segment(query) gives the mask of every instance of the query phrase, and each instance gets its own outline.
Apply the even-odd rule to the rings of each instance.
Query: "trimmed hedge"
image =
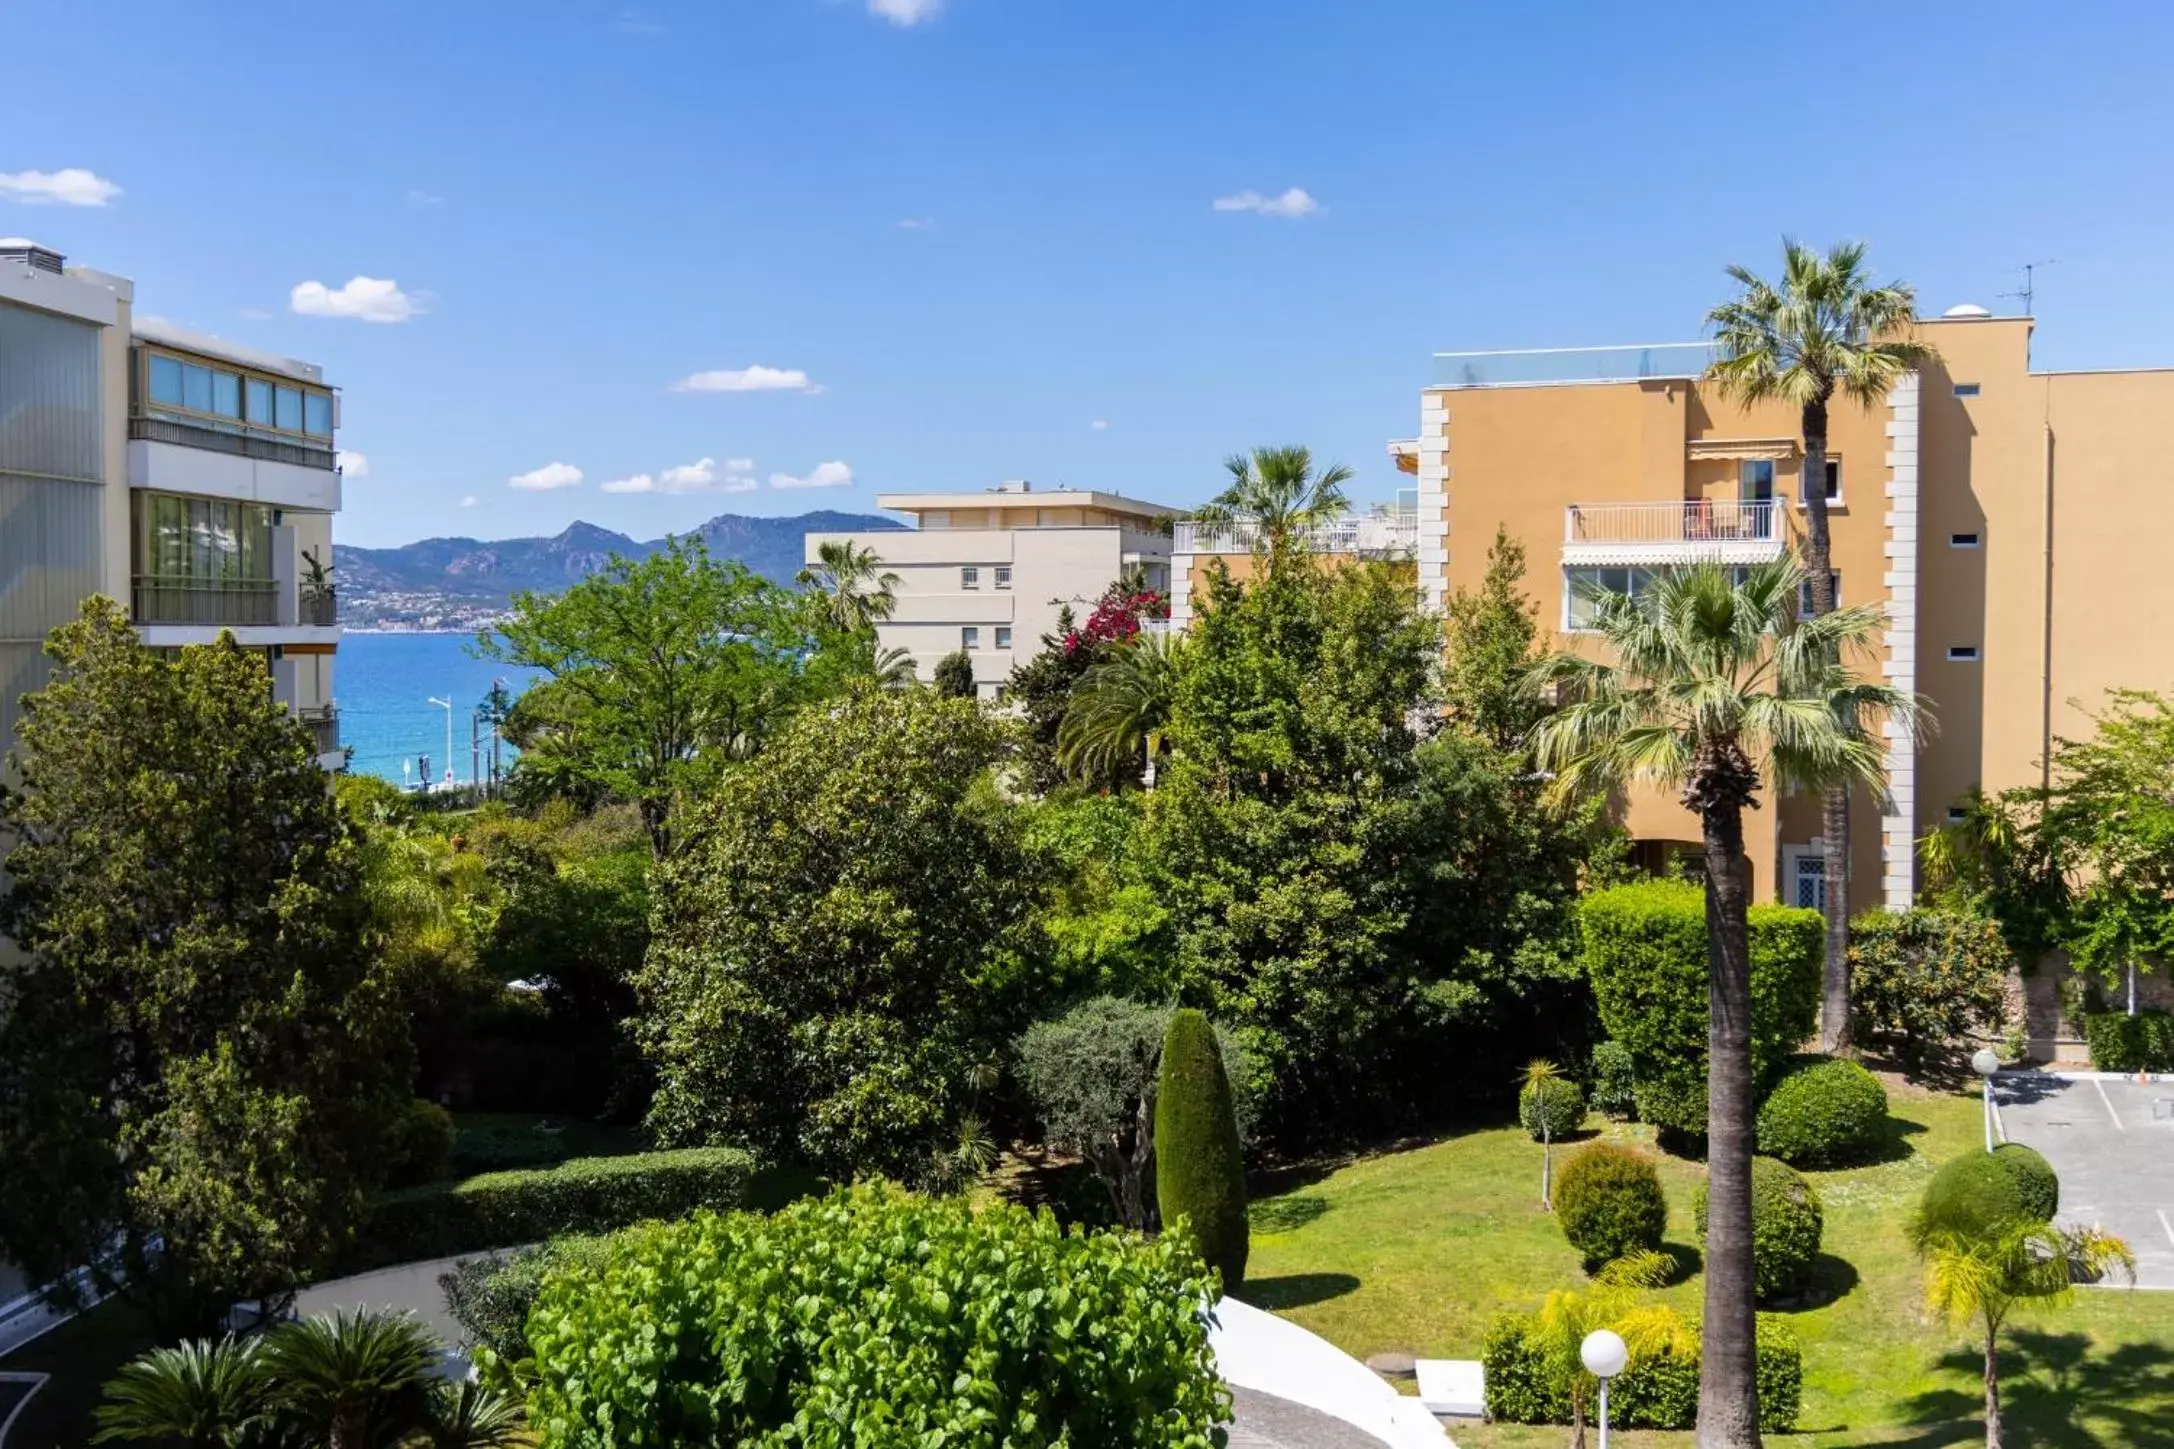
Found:
[[[1544,1120],[1547,1138],[1559,1142],[1582,1126],[1587,1110],[1585,1094],[1575,1082],[1560,1077],[1524,1084],[1519,1093],[1519,1120],[1534,1141],[1542,1141]]]
[[[501,1255],[484,1255],[462,1260],[438,1279],[451,1316],[463,1327],[465,1346],[486,1348],[506,1365],[514,1365],[531,1355],[525,1332],[528,1316],[549,1275],[560,1270],[591,1272],[604,1262],[610,1239],[600,1236],[568,1236],[540,1246]]]
[[[1909,1228],[1913,1242],[1921,1247],[1936,1234],[1950,1231],[1968,1238],[1988,1237],[2013,1224],[2050,1222],[2059,1209],[2059,1181],[2056,1173],[2039,1153],[2020,1144],[2005,1143],[1991,1153],[1972,1151],[1943,1165],[1930,1182]]]
[[[451,1114],[441,1106],[422,1098],[413,1098],[396,1121],[387,1147],[389,1162],[385,1185],[398,1189],[438,1181],[448,1175],[455,1138],[455,1126]]]
[[[1802,1059],[1778,1084],[1758,1111],[1755,1124],[1757,1151],[1799,1167],[1836,1167],[1860,1163],[1876,1153],[1885,1139],[1888,1101],[1883,1087],[1872,1073],[1855,1061],[1814,1057]]]
[[[1703,889],[1682,881],[1647,881],[1592,892],[1579,905],[1581,951],[1604,1025],[1632,1059],[1639,1116],[1660,1126],[1700,1136],[1706,1131],[1706,1064],[1708,1041],[1708,944]],[[1750,909],[1753,1068],[1756,1082],[1768,1083],[1815,1026],[1819,1005],[1825,923],[1816,911],[1762,903]]]
[[[700,1207],[728,1210],[744,1204],[756,1169],[752,1156],[737,1148],[695,1148],[604,1158],[573,1159],[550,1168],[499,1172],[385,1194],[374,1203],[345,1268],[349,1272],[488,1249],[531,1244],[568,1234],[604,1232],[648,1218],[678,1218]]]
[[[2118,1012],[2092,1013],[2083,1017],[2083,1032],[2094,1068],[2101,1071],[2126,1073],[2174,1071],[2174,1017],[2159,1008],[2146,1008],[2133,1016]]]
[[[1850,925],[1851,1010],[1853,1030],[1914,1072],[1954,1055],[1967,1055],[1971,1037],[2001,1034],[2007,1019],[2006,981],[2016,963],[1998,922],[1980,916],[1919,908],[1900,913],[1877,909],[1858,916]]]
[[[1591,1066],[1593,1084],[1589,1104],[1613,1120],[1636,1120],[1636,1111],[1634,1066],[1629,1050],[1620,1043],[1612,1040],[1602,1042],[1594,1049]]]
[[[1770,1302],[1799,1294],[1808,1283],[1823,1238],[1823,1208],[1817,1193],[1801,1175],[1775,1158],[1759,1156],[1752,1160],[1752,1203],[1755,1292],[1759,1301]],[[1701,1181],[1694,1200],[1694,1214],[1701,1245],[1705,1242],[1708,1224],[1708,1185]]]
[[[1214,1030],[1203,1013],[1189,1008],[1173,1012],[1165,1037],[1155,1111],[1156,1181],[1160,1219],[1167,1228],[1184,1221],[1186,1232],[1205,1262],[1220,1273],[1225,1293],[1242,1284],[1249,1252],[1249,1228],[1244,1164],[1233,1095]]]
[[[1483,1339],[1485,1406],[1491,1421],[1524,1424],[1569,1424],[1572,1412],[1566,1385],[1551,1381],[1543,1350],[1534,1331],[1534,1314],[1513,1313],[1497,1316]],[[1611,1428],[1692,1429],[1696,1423],[1700,1364],[1697,1351],[1681,1354],[1634,1355],[1610,1388]],[[1775,1434],[1794,1431],[1802,1409],[1802,1353],[1794,1334],[1784,1323],[1763,1316],[1757,1323],[1756,1354],[1761,1430]]]
[[[1593,1143],[1574,1153],[1560,1169],[1553,1190],[1554,1210],[1568,1241],[1581,1252],[1589,1270],[1635,1252],[1659,1250],[1666,1224],[1666,1201],[1655,1166],[1647,1156],[1605,1143]]]

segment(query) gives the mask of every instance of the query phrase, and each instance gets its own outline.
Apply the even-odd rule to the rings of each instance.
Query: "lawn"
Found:
[[[1580,1281],[1578,1257],[1538,1205],[1540,1149],[1513,1126],[1467,1132],[1434,1143],[1362,1159],[1256,1202],[1246,1299],[1286,1315],[1358,1357],[1396,1348],[1428,1357],[1476,1358],[1487,1323],[1503,1310],[1533,1308],[1548,1289]],[[1920,1449],[1982,1443],[1978,1349],[1923,1312],[1920,1268],[1901,1235],[1904,1219],[1936,1165],[1977,1145],[1980,1121],[1976,1098],[1927,1093],[1888,1079],[1894,1128],[1884,1161],[1858,1169],[1810,1174],[1826,1206],[1818,1304],[1786,1315],[1804,1345],[1806,1387],[1801,1434],[1784,1441],[1808,1446],[1909,1445]],[[2067,1305],[2025,1315],[2003,1345],[2009,1442],[2080,1449],[2174,1444],[2174,1293],[2086,1289]],[[1660,1168],[1671,1202],[1669,1248],[1686,1263],[1687,1276],[1658,1295],[1696,1321],[1702,1292],[1690,1202],[1702,1167],[1661,1153]],[[1563,1428],[1469,1425],[1452,1431],[1461,1449],[1556,1449],[1568,1441]],[[1617,1435],[1623,1447],[1690,1445],[1690,1433]],[[1610,1125],[1603,1135],[1655,1150],[1650,1128]]]

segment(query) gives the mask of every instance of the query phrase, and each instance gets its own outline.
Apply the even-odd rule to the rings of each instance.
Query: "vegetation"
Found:
[[[2174,1017],[2161,1009],[2144,1008],[2133,1014],[2107,1011],[2086,1013],[2082,1025],[2092,1065],[2095,1070],[2125,1073],[2174,1071]]]
[[[971,655],[963,648],[941,657],[932,671],[932,683],[936,694],[946,699],[970,699],[976,696],[977,688]]]
[[[1952,1235],[1984,1239],[1997,1238],[2010,1227],[2049,1223],[2059,1209],[2059,1178],[2040,1154],[2020,1144],[2007,1143],[1992,1152],[1972,1151],[1956,1156],[1944,1164],[1925,1189],[1921,1203],[1909,1222],[1909,1238],[1922,1252],[1937,1236]]]
[[[1533,1139],[1543,1144],[1543,1163],[1541,1201],[1543,1208],[1552,1209],[1552,1147],[1554,1140],[1580,1128],[1587,1112],[1584,1094],[1575,1082],[1561,1076],[1551,1062],[1538,1058],[1527,1065],[1518,1098],[1519,1120]]]
[[[1809,1285],[1820,1249],[1824,1219],[1822,1204],[1815,1190],[1805,1178],[1774,1157],[1760,1156],[1753,1159],[1753,1228],[1756,1292],[1761,1302],[1770,1303],[1797,1296]],[[1707,1199],[1703,1183],[1694,1200],[1694,1216],[1702,1240],[1706,1233]]]
[[[438,1279],[449,1313],[462,1327],[466,1347],[485,1350],[502,1365],[516,1365],[532,1355],[526,1336],[528,1317],[544,1285],[554,1273],[590,1274],[606,1263],[612,1245],[604,1236],[570,1235],[508,1253],[466,1257]]]
[[[1184,641],[1170,634],[1141,634],[1109,647],[1104,658],[1079,678],[1058,731],[1057,747],[1059,763],[1074,780],[1131,783],[1152,772],[1163,753],[1177,682],[1183,667]]]
[[[1579,1150],[1566,1161],[1554,1194],[1554,1208],[1566,1239],[1579,1250],[1589,1271],[1622,1259],[1659,1251],[1667,1219],[1667,1203],[1653,1162],[1649,1155],[1598,1141]]]
[[[0,1191],[0,1254],[67,1302],[73,1271],[86,1268],[98,1294],[123,1292],[172,1334],[200,1331],[239,1298],[279,1298],[332,1255],[349,1231],[362,1190],[378,1175],[407,1098],[410,1052],[385,975],[365,950],[357,841],[326,790],[309,736],[273,698],[263,659],[225,640],[166,658],[142,646],[120,607],[96,598],[52,639],[53,681],[28,698],[15,759],[22,785],[0,796],[0,839],[9,840],[0,929],[27,953],[0,984],[0,1180],[36,1189]]]
[[[2006,981],[2016,961],[1998,924],[1985,916],[1915,908],[1906,912],[1873,911],[1853,922],[1850,950],[1855,1029],[1860,1039],[1879,1048],[1910,1069],[1920,1071],[1954,1057],[1972,1038],[1998,1034],[2006,1023]]]
[[[1155,1112],[1157,1202],[1163,1224],[1180,1231],[1219,1278],[1224,1291],[1235,1291],[1244,1281],[1249,1245],[1244,1164],[1234,1097],[1215,1032],[1202,1013],[1183,1008],[1171,1014],[1163,1047]]]
[[[1572,1424],[1574,1445],[1584,1444],[1585,1414],[1598,1385],[1576,1360],[1574,1344],[1566,1358],[1564,1349],[1576,1324],[1613,1328],[1633,1349],[1626,1369],[1610,1384],[1610,1422],[1615,1429],[1687,1429],[1696,1421],[1701,1356],[1699,1334],[1665,1306],[1634,1309],[1619,1315],[1563,1308],[1557,1300],[1579,1295],[1551,1294],[1539,1314],[1502,1314],[1490,1328],[1482,1348],[1489,1418],[1501,1424]],[[1758,1321],[1756,1347],[1761,1429],[1782,1434],[1796,1430],[1801,1409],[1803,1354],[1789,1328],[1772,1318]]]
[[[870,1186],[797,1205],[773,1216],[699,1214],[685,1222],[644,1227],[616,1237],[599,1265],[550,1277],[526,1326],[535,1361],[529,1411],[543,1446],[616,1443],[777,1445],[806,1443],[806,1425],[824,1425],[825,1443],[924,1442],[1122,1444],[1208,1449],[1229,1412],[1197,1307],[1213,1286],[1195,1257],[1174,1237],[1150,1243],[1125,1233],[1066,1233],[1051,1216],[1002,1205],[976,1210],[961,1199],[925,1200]]]
[[[816,562],[802,569],[796,582],[815,596],[823,622],[835,633],[849,635],[871,632],[877,624],[890,618],[895,608],[895,590],[902,581],[900,575],[887,571],[873,546],[855,544],[849,539],[828,539],[818,544]]]
[[[1343,487],[1354,475],[1350,468],[1338,464],[1316,471],[1310,451],[1303,447],[1258,447],[1248,455],[1234,455],[1225,462],[1231,480],[1224,490],[1192,514],[1196,521],[1216,527],[1239,527],[1249,530],[1251,546],[1257,551],[1279,556],[1304,543],[1303,532],[1341,517],[1350,507]]]
[[[1634,1061],[1628,1048],[1613,1039],[1602,1042],[1594,1048],[1591,1064],[1592,1086],[1590,1105],[1612,1119],[1622,1121],[1635,1119],[1636,1113]]]
[[[1760,1152],[1795,1166],[1840,1166],[1865,1160],[1886,1142],[1887,1094],[1875,1076],[1856,1061],[1813,1058],[1799,1063],[1779,1082],[1760,1109],[1756,1122],[1756,1139]]]
[[[1883,405],[1898,381],[1937,356],[1935,348],[1914,338],[1915,294],[1905,283],[1874,284],[1866,273],[1864,244],[1841,242],[1824,255],[1785,237],[1781,278],[1771,284],[1740,265],[1728,268],[1741,293],[1708,313],[1718,353],[1706,376],[1725,395],[1747,402],[1777,400],[1797,407],[1804,450],[1798,495],[1805,523],[1802,553],[1812,615],[1830,614],[1837,608],[1826,485],[1829,410],[1836,397],[1867,408]],[[1822,1048],[1836,1054],[1850,1045],[1849,876],[1851,779],[1840,776],[1823,781],[1822,837],[1825,847],[1826,944],[1822,1020]]]

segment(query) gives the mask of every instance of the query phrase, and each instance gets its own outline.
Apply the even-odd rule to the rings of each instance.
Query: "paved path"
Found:
[[[1255,1389],[1234,1388],[1234,1418],[1229,1437],[1229,1449],[1388,1449],[1386,1442],[1340,1419]]]
[[[2101,1226],[2125,1238],[2136,1255],[2138,1286],[2174,1290],[2174,1083],[2163,1079],[2145,1083],[2097,1076],[2031,1072],[2001,1074],[1994,1081],[2003,1137],[2032,1147],[2046,1157],[2060,1177],[2060,1222]]]
[[[1238,1428],[1263,1436],[1250,1441],[1259,1446],[1318,1442],[1341,1449],[1455,1449],[1445,1431],[1417,1399],[1404,1397],[1364,1365],[1295,1323],[1228,1297],[1217,1304],[1210,1339],[1220,1373],[1239,1398]],[[1320,1431],[1325,1420],[1340,1424],[1341,1439],[1307,1438],[1309,1430]]]

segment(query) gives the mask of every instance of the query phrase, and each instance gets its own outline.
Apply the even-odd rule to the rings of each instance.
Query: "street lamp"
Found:
[[[453,762],[453,704],[450,698],[429,697],[428,704],[441,707],[446,711],[446,734],[445,759],[448,785],[452,784],[455,777]]]
[[[1988,1153],[1995,1151],[1995,1111],[1992,1080],[2001,1066],[1996,1053],[1989,1048],[1981,1048],[1971,1059],[1972,1068],[1981,1076],[1983,1084],[1983,1106],[1985,1145]]]
[[[1610,1380],[1624,1370],[1627,1364],[1628,1352],[1626,1343],[1620,1335],[1609,1329],[1598,1329],[1585,1336],[1580,1347],[1580,1357],[1585,1368],[1599,1379],[1599,1449],[1606,1449],[1609,1441],[1608,1394]]]

